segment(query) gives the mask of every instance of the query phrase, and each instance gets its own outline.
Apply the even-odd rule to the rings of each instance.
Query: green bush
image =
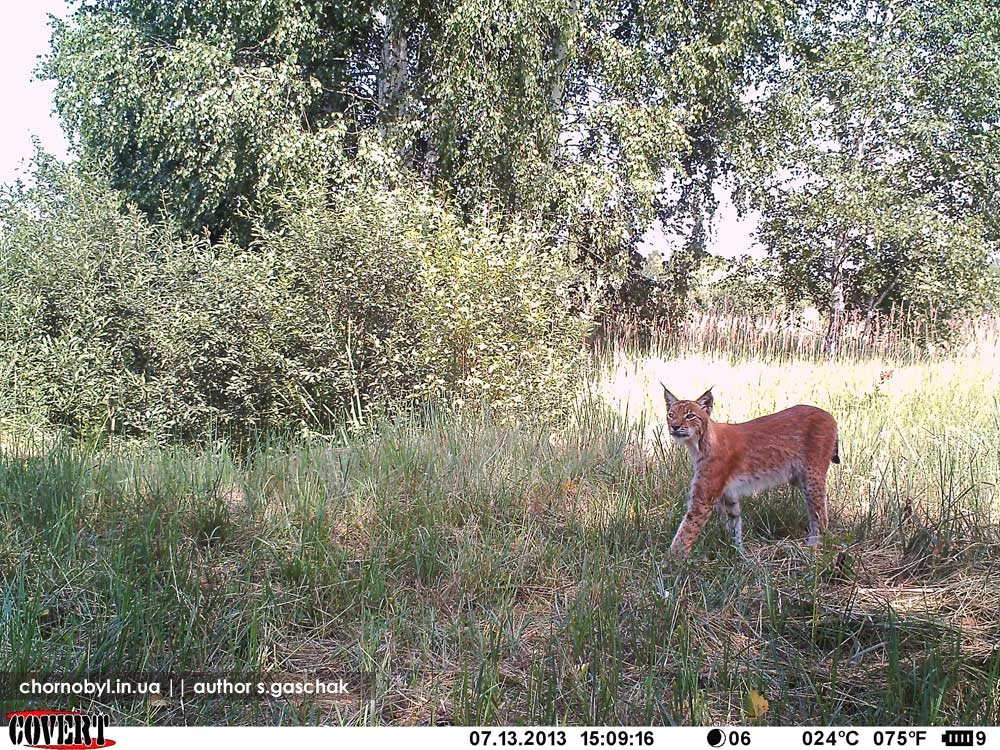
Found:
[[[581,365],[581,323],[568,314],[567,270],[542,235],[525,226],[501,227],[486,220],[463,224],[421,187],[362,173],[323,198],[304,195],[285,201],[278,229],[260,230],[252,248],[183,235],[171,226],[153,224],[111,190],[99,172],[40,161],[34,187],[11,190],[0,201],[0,305],[2,309],[0,408],[83,433],[194,435],[208,428],[243,434],[261,428],[322,428],[381,404],[430,400],[446,405],[488,405],[502,413],[547,417],[563,406]]]
[[[147,423],[155,416],[149,374],[157,370],[149,340],[152,327],[148,308],[151,295],[161,280],[157,265],[161,258],[183,250],[183,245],[173,240],[92,180],[45,159],[38,165],[35,189],[16,188],[4,195],[0,205],[0,360],[6,364],[0,396],[5,413],[23,412],[49,423],[89,429],[100,424],[118,432],[129,430],[121,416]]]

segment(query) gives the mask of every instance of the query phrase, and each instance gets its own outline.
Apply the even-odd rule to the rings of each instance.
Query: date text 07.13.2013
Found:
[[[562,729],[526,729],[487,730],[471,730],[469,737],[469,745],[473,747],[561,747],[567,745],[567,731]],[[648,729],[594,729],[579,732],[579,739],[585,747],[651,747],[654,743],[654,733]]]

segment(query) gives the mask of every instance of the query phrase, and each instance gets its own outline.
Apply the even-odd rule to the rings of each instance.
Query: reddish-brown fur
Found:
[[[809,520],[809,543],[814,545],[827,525],[826,475],[831,462],[839,463],[837,425],[830,413],[816,407],[799,405],[743,423],[734,424],[714,422],[710,417],[714,399],[710,389],[694,401],[679,400],[664,387],[668,413],[668,427],[672,437],[688,448],[694,467],[687,511],[671,545],[671,552],[685,556],[714,508],[734,533],[737,546],[742,548],[742,521],[740,497],[786,483],[799,487],[805,496]]]

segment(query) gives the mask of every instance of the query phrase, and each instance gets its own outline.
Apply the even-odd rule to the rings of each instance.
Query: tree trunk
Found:
[[[556,116],[561,117],[563,110],[566,78],[569,58],[571,38],[574,34],[573,27],[557,29],[554,44],[554,52],[549,94],[552,110]],[[550,150],[550,158],[553,165],[556,160],[559,148],[559,139],[557,135],[552,142]],[[579,9],[579,0],[570,0],[569,7],[570,14],[576,19]]]
[[[837,355],[843,331],[844,315],[846,307],[842,280],[838,275],[832,284],[830,305],[831,313],[830,321],[824,343],[824,347],[830,360],[834,360]]]
[[[868,306],[863,334],[866,341],[870,331],[870,324],[876,314],[876,310],[882,303],[899,278],[900,272],[898,271],[889,282],[884,285],[877,297],[873,297]]]
[[[397,18],[387,15],[385,23],[385,34],[382,45],[381,64],[378,81],[378,95],[379,115],[383,122],[388,122],[399,118],[402,114],[409,86],[409,72],[407,42],[405,32]]]

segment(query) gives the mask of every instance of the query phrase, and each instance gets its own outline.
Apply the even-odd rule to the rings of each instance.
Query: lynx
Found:
[[[737,548],[742,550],[742,531],[741,498],[752,493],[786,484],[799,487],[804,494],[809,518],[809,544],[815,545],[827,524],[826,476],[830,463],[840,463],[836,420],[828,413],[816,407],[799,405],[739,424],[713,422],[710,417],[714,403],[711,388],[694,401],[679,400],[664,386],[669,431],[674,440],[688,448],[694,467],[687,511],[671,545],[671,553],[686,556],[714,506],[720,518],[734,535]]]

